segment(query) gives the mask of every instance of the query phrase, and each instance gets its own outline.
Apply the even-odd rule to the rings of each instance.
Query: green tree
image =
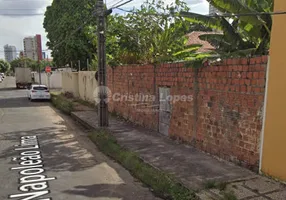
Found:
[[[200,47],[192,47],[188,49],[186,45],[187,40],[186,35],[190,30],[190,23],[179,16],[171,16],[172,13],[189,10],[185,3],[179,0],[170,5],[165,5],[163,1],[148,0],[143,3],[139,9],[134,9],[125,15],[116,15],[108,16],[107,23],[106,45],[107,47],[107,63],[112,66],[123,64],[153,63],[178,60],[183,57],[183,53],[175,54],[180,51],[192,51],[197,49]],[[94,26],[89,26],[85,29],[87,35],[95,46],[97,39],[94,33],[96,29]]]
[[[0,59],[0,71],[1,73],[5,73],[9,72],[11,67],[9,62],[6,61],[2,59]]]
[[[226,56],[226,57],[237,56],[265,55],[268,54],[271,33],[272,21],[271,15],[259,15],[259,13],[268,13],[273,11],[273,0],[208,0],[210,4],[211,4],[224,14],[233,15],[232,17],[224,17],[220,16],[214,17],[186,12],[181,12],[181,16],[185,16],[185,19],[193,23],[204,25],[205,27],[215,29],[216,33],[201,36],[200,38],[209,42],[216,47],[215,53],[221,57]],[[248,15],[250,13],[253,15]]]
[[[39,66],[38,62],[33,60],[29,58],[18,58],[14,60],[10,63],[11,65],[11,70],[14,71],[15,71],[16,66],[17,67],[24,67],[31,68],[31,70],[36,71],[38,71],[39,67]]]
[[[49,67],[54,67],[55,66],[54,62],[46,60],[42,60],[40,63],[40,69],[42,70],[46,68],[44,67],[51,66]]]
[[[95,24],[96,19],[94,15],[95,7],[96,0],[54,0],[51,6],[48,6],[46,11],[43,25],[47,33],[47,37],[49,40],[46,45],[52,50],[52,55],[57,66],[63,66],[72,62],[76,65],[80,59],[81,61],[81,65],[86,67],[86,60],[96,51],[96,47],[91,43],[84,32],[84,27],[91,24]]]

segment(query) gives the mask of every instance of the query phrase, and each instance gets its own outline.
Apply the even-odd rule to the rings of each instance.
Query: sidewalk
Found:
[[[260,176],[248,170],[223,161],[219,161],[212,157],[199,151],[192,147],[187,145],[177,143],[153,131],[147,130],[138,126],[111,118],[109,128],[117,139],[119,144],[132,151],[137,153],[142,159],[151,165],[172,175],[184,185],[192,190],[198,191],[198,196],[203,200],[214,200],[223,198],[223,193],[211,186],[215,183],[227,183],[226,191],[232,191],[239,200],[286,200],[286,187],[283,185],[270,179]],[[97,128],[97,113],[94,111],[81,111],[77,112],[73,112],[72,116],[79,121],[92,128]],[[233,199],[231,197],[223,199]]]

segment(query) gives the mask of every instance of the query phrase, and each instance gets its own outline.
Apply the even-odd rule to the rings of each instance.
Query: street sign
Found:
[[[50,73],[51,71],[51,67],[50,66],[46,66],[45,71],[46,73]]]

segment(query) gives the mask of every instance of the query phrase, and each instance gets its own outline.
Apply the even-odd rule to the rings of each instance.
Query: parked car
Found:
[[[33,101],[34,100],[50,100],[51,98],[51,97],[48,87],[45,85],[32,85],[28,87],[27,95],[29,100]]]

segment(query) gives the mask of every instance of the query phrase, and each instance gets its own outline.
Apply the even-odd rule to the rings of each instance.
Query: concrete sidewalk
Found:
[[[220,161],[190,146],[177,143],[165,137],[154,131],[147,130],[141,127],[112,118],[111,118],[109,128],[117,139],[119,144],[132,151],[137,153],[142,159],[151,165],[172,175],[185,186],[196,191],[202,200],[215,199],[232,199],[229,197],[222,197],[227,193],[232,192],[238,199],[243,200],[249,199],[254,200],[286,200],[286,186],[270,179],[260,176],[248,170],[224,161]],[[73,112],[72,116],[80,122],[92,128],[97,128],[97,113],[94,111],[82,111],[78,112]],[[223,192],[218,189],[212,188],[213,183],[227,183],[226,189]],[[206,189],[208,187],[213,189]]]

